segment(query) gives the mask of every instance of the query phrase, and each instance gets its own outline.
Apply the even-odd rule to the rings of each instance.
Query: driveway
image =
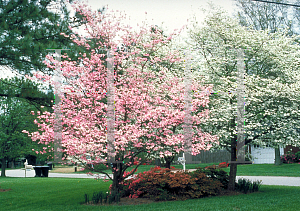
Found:
[[[272,185],[293,186],[300,186],[300,177],[288,177],[268,176],[237,176],[236,181],[240,178],[244,178],[253,181],[261,180],[263,185]],[[96,178],[95,176],[91,176],[86,174],[78,174],[68,173],[70,174],[62,173],[51,173],[51,171],[50,171],[48,176],[50,177],[63,178]],[[17,169],[15,170],[6,170],[6,176],[9,177],[25,177],[25,170]],[[26,177],[34,177],[35,175],[35,171],[33,170],[28,171],[27,169],[26,173]],[[101,179],[104,179],[105,175],[103,175],[105,174],[101,175]],[[132,178],[132,176],[128,178],[128,179]],[[112,177],[112,174],[109,175]]]

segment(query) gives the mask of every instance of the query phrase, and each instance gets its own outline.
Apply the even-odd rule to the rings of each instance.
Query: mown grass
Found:
[[[26,211],[30,210],[45,211],[75,211],[96,210],[111,211],[115,210],[119,211],[152,210],[170,210],[175,211],[190,210],[221,211],[241,210],[250,211],[299,210],[300,203],[299,199],[300,187],[278,186],[270,186],[262,185],[259,192],[243,195],[215,197],[196,199],[192,199],[184,201],[179,201],[161,202],[144,205],[132,205],[120,206],[116,205],[110,206],[100,206],[84,205],[84,193],[91,195],[96,191],[107,191],[111,182],[98,181],[91,179],[42,178],[0,178],[0,185],[2,189],[11,189],[10,191],[4,192],[0,192],[1,204],[0,210],[13,211]]]
[[[296,163],[292,163],[294,164],[284,164],[277,166],[273,164],[256,164],[238,165],[237,170],[237,176],[278,176],[299,177],[300,175],[300,164]],[[188,164],[186,165],[186,169],[194,169],[197,167],[204,167],[208,166],[213,165],[213,164],[218,165],[218,163],[210,163],[206,164]],[[149,171],[151,167],[154,167],[154,165],[140,165],[136,173],[144,172],[145,171]],[[178,169],[183,169],[183,165],[171,165]],[[224,170],[228,173],[230,172],[230,167],[226,168],[221,168]],[[75,173],[86,173],[91,171],[86,170],[85,171],[77,172]],[[113,172],[110,170],[105,170],[105,172],[110,174]],[[129,171],[133,169],[133,167],[129,167],[126,171]],[[96,173],[98,172],[94,172],[92,173]]]

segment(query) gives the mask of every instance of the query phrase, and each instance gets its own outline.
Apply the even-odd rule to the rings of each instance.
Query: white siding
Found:
[[[270,147],[263,148],[261,147],[257,147],[251,146],[251,154],[253,157],[254,164],[274,164],[275,158],[275,149]],[[284,148],[280,148],[280,155],[283,155],[284,153]]]

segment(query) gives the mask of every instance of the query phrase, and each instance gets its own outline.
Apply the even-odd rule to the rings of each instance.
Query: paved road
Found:
[[[243,178],[248,179],[252,181],[262,180],[262,184],[265,185],[273,185],[294,186],[300,186],[300,177],[287,177],[267,176],[237,176],[237,181],[239,178]],[[53,173],[49,172],[49,177],[66,178],[96,178],[95,176],[91,176],[86,174],[75,174]],[[7,170],[6,172],[6,176],[9,177],[25,177],[25,170],[18,169],[16,170]],[[32,170],[26,172],[26,177],[33,177],[35,176],[35,172],[36,171]],[[101,175],[101,178],[104,178],[105,175]]]
[[[65,178],[96,178],[96,176],[92,176],[85,174],[61,173],[51,173],[51,171],[49,171],[49,173],[48,177]],[[5,173],[7,177],[25,177],[25,170],[17,169],[15,170],[6,170]],[[34,177],[35,175],[35,171],[33,170],[27,170],[26,173],[26,177]],[[101,177],[102,178],[104,179],[106,175],[102,174]],[[129,177],[128,179],[132,178],[133,177]],[[112,177],[112,174],[109,175]]]

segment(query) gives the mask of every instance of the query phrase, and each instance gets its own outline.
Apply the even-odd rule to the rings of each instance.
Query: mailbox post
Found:
[[[34,167],[32,165],[28,165],[27,158],[24,164],[25,168],[25,179],[26,177],[26,171],[29,170],[29,171]]]
[[[25,179],[26,177],[26,172],[27,168],[26,168],[28,164],[27,159],[26,160],[24,164],[25,168]]]

